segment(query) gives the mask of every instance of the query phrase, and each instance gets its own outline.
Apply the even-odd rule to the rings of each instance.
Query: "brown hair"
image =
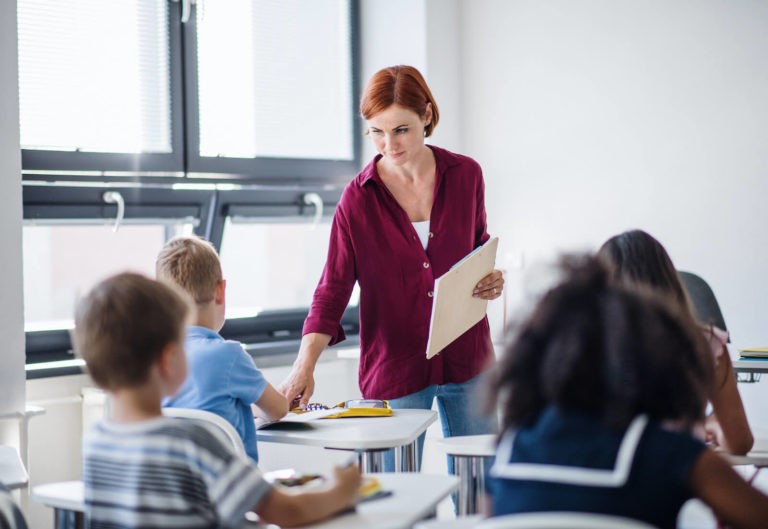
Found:
[[[425,136],[429,137],[439,121],[439,112],[438,107],[426,82],[420,72],[412,66],[400,65],[384,68],[373,75],[366,85],[361,98],[360,111],[363,118],[367,120],[394,104],[396,104],[413,111],[421,118],[425,117],[427,104],[431,104],[432,112],[432,117],[430,121],[425,127]]]
[[[217,285],[222,278],[222,272],[219,257],[214,248],[210,243],[196,236],[182,236],[170,240],[159,253],[156,262],[156,275],[158,280],[170,282],[180,287],[188,293],[199,306],[211,302],[214,298]]]
[[[85,360],[90,374],[97,385],[108,390],[140,385],[146,381],[152,366],[159,358],[162,351],[170,343],[183,340],[184,327],[191,308],[184,293],[170,286],[135,273],[121,273],[99,283],[78,303],[75,314],[75,328],[73,332],[73,344],[76,352]]]
[[[602,246],[596,255],[607,263],[615,279],[630,285],[646,285],[674,298],[686,310],[693,314],[685,289],[673,264],[663,245],[656,239],[646,232],[641,230],[630,230],[610,238]]]

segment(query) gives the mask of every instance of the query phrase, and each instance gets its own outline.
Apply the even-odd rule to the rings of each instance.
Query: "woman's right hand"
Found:
[[[297,407],[305,408],[314,392],[315,385],[312,368],[307,369],[295,364],[288,376],[280,385],[278,389],[285,397],[289,404],[290,409]]]
[[[332,339],[330,335],[319,333],[309,333],[303,335],[297,358],[288,377],[279,385],[279,390],[287,400],[291,409],[297,406],[305,408],[314,392],[315,384],[313,375],[315,366],[322,352]]]

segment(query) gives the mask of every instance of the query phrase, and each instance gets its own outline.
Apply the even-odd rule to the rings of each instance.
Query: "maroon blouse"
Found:
[[[331,345],[346,339],[340,322],[356,280],[360,286],[360,345],[359,384],[363,397],[384,399],[401,397],[421,390],[432,384],[461,383],[480,373],[490,362],[492,351],[488,321],[484,318],[430,361],[425,356],[431,312],[434,281],[467,254],[487,240],[484,186],[481,169],[471,158],[431,146],[436,160],[436,177],[428,244],[425,251],[410,220],[383,183],[376,169],[377,155],[359,175],[346,186],[336,210],[332,225],[327,260],[303,328],[303,334],[318,332],[331,335]]]

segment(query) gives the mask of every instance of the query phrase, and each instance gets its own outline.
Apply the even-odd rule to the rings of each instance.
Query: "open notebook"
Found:
[[[329,409],[322,409],[298,413],[292,412],[287,413],[286,416],[279,420],[267,421],[259,417],[255,418],[256,429],[281,429],[279,428],[293,429],[312,428],[310,422],[342,412],[344,410],[340,408],[331,408]]]

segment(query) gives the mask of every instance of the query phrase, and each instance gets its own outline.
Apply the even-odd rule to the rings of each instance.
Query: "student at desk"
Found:
[[[197,309],[194,324],[187,327],[185,346],[190,374],[177,394],[163,400],[163,406],[168,407],[201,409],[221,416],[233,425],[242,439],[246,452],[254,461],[258,462],[257,440],[252,405],[256,407],[259,416],[269,420],[281,419],[288,412],[288,402],[266,379],[239,342],[224,339],[218,333],[225,321],[226,282],[223,276],[219,257],[211,244],[195,236],[185,236],[172,239],[163,247],[156,260],[157,278],[180,287],[195,301]]]
[[[247,511],[254,510],[265,522],[294,527],[323,519],[352,505],[361,482],[360,471],[354,466],[336,469],[327,487],[298,494],[286,493],[268,484],[253,462],[234,453],[228,440],[212,427],[202,422],[166,417],[161,414],[161,399],[177,392],[188,374],[184,347],[184,325],[194,309],[176,288],[137,274],[123,273],[100,282],[77,305],[73,340],[76,351],[85,359],[88,370],[95,383],[110,394],[111,402],[110,416],[97,424],[84,438],[83,446],[86,516],[90,529],[123,528],[140,529],[168,528],[205,529],[242,528]]]
[[[695,319],[685,289],[669,256],[662,244],[649,234],[641,230],[632,230],[617,235],[604,242],[597,255],[607,263],[615,279],[630,285],[644,285],[672,298],[691,319]],[[732,363],[726,347],[728,336],[726,332],[711,325],[700,325],[708,342],[715,367],[715,377],[708,393],[708,398],[713,411],[704,424],[707,441],[735,455],[743,455],[750,451],[754,441],[738,389]]]
[[[519,330],[493,373],[492,386],[501,407],[503,432],[491,472],[493,515],[529,512],[567,511],[603,514],[633,518],[663,529],[674,529],[682,503],[695,496],[711,507],[716,515],[735,528],[764,528],[768,519],[768,498],[745,482],[720,455],[708,449],[703,442],[685,430],[669,430],[664,426],[668,421],[691,427],[703,419],[713,368],[709,348],[696,323],[678,306],[649,289],[632,289],[612,281],[605,265],[591,257],[566,262],[566,279],[547,293]]]

